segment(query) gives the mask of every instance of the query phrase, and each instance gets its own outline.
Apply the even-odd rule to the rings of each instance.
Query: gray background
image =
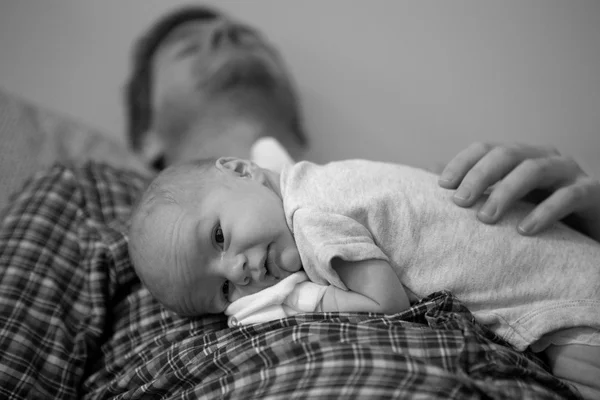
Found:
[[[514,141],[550,144],[575,157],[594,176],[600,175],[600,1],[566,0],[457,0],[453,1],[347,0],[223,0],[208,2],[260,28],[280,49],[293,73],[303,101],[307,128],[314,147],[306,157],[317,162],[356,157],[402,162],[428,168],[446,161],[472,141]],[[80,1],[76,0],[1,0],[0,5],[0,86],[42,105],[71,116],[122,140],[124,121],[121,95],[129,64],[129,52],[133,39],[163,12],[190,2],[133,0]]]

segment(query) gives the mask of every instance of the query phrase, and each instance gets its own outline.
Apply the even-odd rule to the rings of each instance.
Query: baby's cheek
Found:
[[[201,315],[209,313],[209,310],[205,310],[198,304],[204,304],[199,299],[194,296],[184,296],[180,294],[176,296],[172,296],[167,307],[172,311],[181,316],[192,316]]]

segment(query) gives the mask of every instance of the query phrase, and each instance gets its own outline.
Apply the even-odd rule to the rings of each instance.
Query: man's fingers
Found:
[[[519,225],[518,229],[523,234],[534,235],[560,219],[600,242],[600,181],[588,177],[575,160],[561,156],[556,149],[549,147],[518,144],[498,146],[484,143],[476,143],[461,152],[449,162],[442,172],[439,181],[440,186],[449,189],[455,189],[454,202],[461,207],[471,207],[486,191],[492,193],[477,215],[483,222],[494,223],[502,217],[518,200],[540,194],[533,203],[543,200]],[[547,194],[552,194],[544,200]]]
[[[446,166],[442,172],[439,181],[439,185],[447,189],[456,189],[470,169],[494,147],[492,145],[484,143],[476,143],[471,145],[453,158]]]
[[[553,223],[562,219],[572,213],[584,210],[590,207],[590,203],[594,198],[594,192],[599,190],[598,182],[591,178],[585,177],[568,186],[559,189],[539,205],[519,224],[518,229],[520,233],[527,235],[533,235],[547,228]]]
[[[558,190],[540,204],[522,221],[518,225],[517,230],[524,235],[534,235],[546,229],[554,223],[562,219],[573,212],[576,208],[576,204],[572,202],[572,191],[573,187],[566,187]]]
[[[557,150],[551,147],[537,146],[533,146],[518,144],[506,146],[502,146],[489,143],[478,142],[470,145],[468,148],[462,151],[450,161],[442,171],[439,181],[440,186],[449,189],[454,189],[458,187],[467,174],[480,160],[493,151],[497,151],[509,156],[508,161],[514,161],[515,156],[521,161],[530,158],[540,158],[550,156],[558,156],[559,154]]]
[[[494,223],[517,201],[524,198],[527,195],[537,189],[553,189],[565,184],[569,179],[573,177],[573,171],[565,165],[564,159],[557,157],[551,157],[551,158],[527,159],[516,167],[495,186],[487,201],[479,210],[478,217],[482,222],[489,223]]]
[[[469,207],[491,186],[495,184],[502,179],[514,169],[523,159],[523,157],[518,149],[507,147],[495,147],[476,163],[468,172],[460,184],[454,196],[454,200],[457,205],[465,207]]]

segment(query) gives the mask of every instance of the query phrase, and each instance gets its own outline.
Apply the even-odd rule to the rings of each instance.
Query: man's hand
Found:
[[[546,197],[518,226],[518,231],[524,235],[533,235],[545,229],[555,222],[569,216],[566,222],[574,228],[600,242],[600,182],[588,176],[575,161],[560,154],[557,150],[546,147],[519,144],[509,145],[496,145],[481,143],[476,143],[461,152],[449,162],[441,174],[439,182],[440,186],[449,189],[457,189],[454,195],[454,202],[461,207],[470,207],[494,184],[489,197],[477,214],[478,219],[485,223],[494,224],[518,200],[543,191]]]

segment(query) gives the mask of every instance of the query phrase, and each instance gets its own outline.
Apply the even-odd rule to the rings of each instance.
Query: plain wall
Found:
[[[566,154],[573,155],[592,175],[600,175],[600,0],[459,0],[447,1],[355,0],[222,0],[208,2],[259,28],[278,46],[294,75],[303,102],[306,125],[313,146],[307,158],[318,162],[355,157],[401,162],[426,167],[445,162],[473,141],[527,142],[553,145]],[[0,86],[35,102],[64,113],[123,139],[124,123],[122,89],[128,70],[132,41],[162,13],[186,2],[179,1],[61,0],[1,0],[0,5]]]

